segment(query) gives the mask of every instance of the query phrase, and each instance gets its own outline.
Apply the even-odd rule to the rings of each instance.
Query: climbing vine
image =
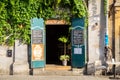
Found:
[[[22,43],[29,44],[30,42],[30,22],[31,18],[36,17],[40,18],[44,18],[44,20],[55,18],[58,19],[63,19],[70,23],[70,18],[73,17],[85,17],[86,15],[86,10],[83,0],[0,0],[0,44],[13,46],[15,40],[18,39],[22,41]]]
[[[104,0],[104,13],[106,16],[107,12],[107,0]]]

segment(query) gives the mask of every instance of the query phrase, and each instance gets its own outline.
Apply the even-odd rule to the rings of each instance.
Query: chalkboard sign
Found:
[[[83,31],[84,30],[73,30],[73,44],[75,45],[84,44]]]
[[[39,44],[43,43],[43,30],[32,30],[32,43],[35,44]]]

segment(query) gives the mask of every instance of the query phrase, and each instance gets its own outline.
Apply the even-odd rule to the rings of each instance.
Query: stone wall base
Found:
[[[29,64],[27,63],[21,63],[15,62],[13,65],[13,75],[29,75]]]
[[[5,75],[9,75],[11,70],[12,61],[11,58],[3,57],[4,56],[1,57],[0,55],[0,75],[5,74]]]

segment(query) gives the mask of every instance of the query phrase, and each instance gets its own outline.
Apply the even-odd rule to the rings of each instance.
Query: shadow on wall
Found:
[[[99,59],[102,60],[102,63],[105,57],[104,52],[104,42],[105,38],[104,40],[105,35],[105,31],[106,23],[106,17],[104,13],[104,6],[103,8],[104,4],[104,0],[101,0],[100,14],[100,37],[99,42],[100,46],[99,44],[100,50],[99,49],[100,53]]]
[[[14,44],[12,54],[12,59],[13,57],[12,61],[13,61],[11,65],[10,64],[9,73],[11,75],[13,75],[13,65],[15,61],[15,42]]]
[[[117,66],[116,69],[116,74],[120,75],[120,66]]]
[[[8,74],[13,75],[13,62],[10,66],[10,73]]]

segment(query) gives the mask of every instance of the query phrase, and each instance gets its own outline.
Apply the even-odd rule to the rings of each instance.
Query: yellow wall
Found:
[[[120,5],[119,7],[115,7],[115,25],[113,25],[114,23],[114,16],[113,18],[114,13],[112,12],[112,8],[111,10],[109,9],[109,10],[111,13],[109,19],[108,25],[109,37],[109,44],[112,49],[113,47],[114,45],[115,47],[115,50],[113,54],[115,53],[115,57],[117,61],[120,61]],[[109,0],[109,7],[111,6],[113,2],[112,1],[114,0]],[[115,34],[112,33],[114,33],[113,29],[114,30],[115,28]],[[113,46],[114,41],[115,41],[115,45],[114,44]],[[113,36],[115,35],[115,40],[114,37]]]
[[[115,52],[116,60],[119,61],[120,61],[120,7],[117,8],[116,6],[116,8],[115,21]]]

